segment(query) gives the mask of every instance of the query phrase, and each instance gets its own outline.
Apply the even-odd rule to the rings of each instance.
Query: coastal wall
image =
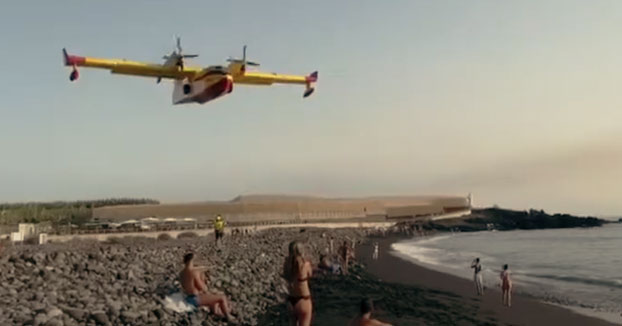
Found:
[[[137,237],[156,238],[162,234],[167,234],[173,238],[177,238],[178,234],[192,232],[199,236],[205,236],[213,233],[213,229],[180,230],[147,232],[110,233],[89,234],[69,235],[47,235],[47,242],[64,242],[74,240],[92,240],[105,241],[111,238],[128,237]],[[235,228],[243,232],[246,230],[252,232],[269,229],[280,228],[328,228],[332,229],[349,228],[388,228],[394,225],[394,223],[388,222],[346,222],[342,223],[314,223],[292,224],[282,224],[264,225],[253,227],[251,226]],[[231,228],[227,228],[225,232],[230,235]]]
[[[264,222],[321,221],[354,218],[362,219],[387,215],[388,208],[405,206],[434,207],[425,211],[443,213],[445,208],[460,207],[468,207],[468,198],[459,196],[405,196],[332,199],[313,197],[278,196],[265,196],[240,196],[230,201],[175,204],[145,205],[118,206],[97,208],[93,210],[93,217],[100,221],[119,222],[130,219],[140,219],[148,217],[166,218],[170,217],[181,218],[190,217],[195,218],[200,222],[210,221],[216,214],[221,214],[231,223],[256,222]]]

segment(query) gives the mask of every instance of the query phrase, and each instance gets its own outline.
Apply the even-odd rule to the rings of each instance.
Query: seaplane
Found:
[[[164,63],[158,64],[139,62],[122,59],[107,59],[79,56],[70,54],[63,48],[64,65],[72,68],[69,78],[72,83],[80,77],[78,67],[84,67],[106,69],[115,74],[149,77],[155,78],[158,84],[164,79],[173,80],[174,85],[172,99],[173,104],[204,103],[219,98],[232,92],[234,84],[247,85],[297,84],[305,86],[304,98],[310,96],[315,90],[314,86],[318,79],[318,72],[316,71],[306,76],[249,71],[248,67],[256,67],[260,64],[246,59],[246,45],[244,45],[241,59],[229,57],[227,66],[209,66],[205,68],[186,65],[186,59],[197,58],[198,54],[183,54],[180,40],[177,36],[176,41],[176,49],[170,54],[163,57]]]

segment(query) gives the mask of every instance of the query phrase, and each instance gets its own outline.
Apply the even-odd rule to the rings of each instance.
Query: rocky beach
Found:
[[[574,314],[567,310],[519,297],[511,311],[496,304],[496,299],[481,300],[472,296],[471,284],[444,274],[423,269],[389,254],[390,244],[398,238],[372,238],[381,243],[381,258],[377,261],[370,261],[370,242],[365,229],[290,228],[286,229],[270,229],[248,235],[228,236],[219,248],[215,247],[213,236],[197,237],[189,233],[179,240],[162,236],[157,239],[135,238],[114,238],[104,242],[80,240],[36,246],[25,245],[6,248],[0,259],[0,325],[66,326],[75,325],[229,325],[206,310],[178,313],[167,308],[164,303],[165,297],[179,290],[178,274],[182,267],[182,254],[192,251],[197,254],[198,263],[208,266],[209,289],[224,292],[233,304],[234,313],[240,325],[288,325],[285,282],[280,276],[289,241],[298,240],[306,244],[309,259],[317,264],[320,254],[329,249],[329,238],[334,237],[335,247],[346,238],[357,243],[357,262],[348,276],[316,274],[310,283],[314,306],[314,325],[344,325],[356,314],[358,301],[364,297],[372,297],[376,303],[378,317],[395,325],[546,325],[556,320],[562,320],[568,325],[609,325],[602,321]]]
[[[167,310],[162,303],[165,296],[179,290],[178,274],[182,267],[182,255],[190,251],[195,252],[201,264],[209,266],[210,290],[224,291],[232,302],[239,323],[245,325],[259,325],[259,318],[273,306],[283,303],[287,294],[285,284],[280,275],[288,244],[293,238],[307,243],[310,258],[317,260],[319,252],[328,247],[328,234],[339,238],[362,239],[364,232],[359,230],[298,229],[267,230],[258,234],[230,237],[218,248],[214,247],[213,237],[191,237],[183,239],[168,239],[118,238],[103,242],[81,240],[40,246],[25,245],[7,248],[0,259],[0,325],[44,325],[48,326],[71,325],[222,325],[227,324],[203,310],[182,314]]]

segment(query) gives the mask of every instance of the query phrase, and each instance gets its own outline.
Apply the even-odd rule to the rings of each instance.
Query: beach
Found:
[[[374,262],[371,258],[373,248],[369,242],[359,247],[356,253],[369,273],[387,283],[445,293],[445,296],[438,295],[439,302],[447,308],[443,313],[454,316],[449,324],[466,325],[589,325],[597,326],[616,325],[603,320],[578,314],[570,309],[545,303],[520,295],[513,295],[512,307],[508,308],[501,305],[501,292],[495,288],[488,288],[483,297],[476,296],[473,282],[451,275],[431,270],[416,264],[403,257],[398,257],[391,249],[392,244],[404,238],[396,238],[378,239],[380,252],[379,259]],[[420,322],[420,325],[441,324],[429,320]],[[431,304],[425,304],[421,309],[430,309]],[[394,324],[404,325],[398,317]],[[391,316],[387,315],[387,320],[391,321]]]
[[[9,248],[0,256],[0,325],[62,326],[84,325],[228,325],[205,310],[183,313],[172,311],[164,302],[166,297],[180,290],[177,275],[182,266],[180,257],[187,252],[195,252],[201,264],[208,266],[209,288],[225,293],[232,303],[240,325],[288,325],[289,311],[285,300],[287,293],[284,280],[280,276],[289,241],[298,240],[306,245],[308,258],[316,265],[320,254],[326,251],[331,237],[335,239],[335,248],[346,239],[356,242],[357,263],[352,266],[348,276],[317,273],[310,281],[314,310],[314,325],[344,325],[356,315],[359,301],[365,297],[373,298],[377,309],[376,317],[396,325],[613,325],[604,321],[577,314],[569,310],[519,296],[515,297],[512,309],[500,306],[498,290],[488,290],[483,299],[475,297],[472,283],[456,277],[427,269],[390,254],[390,245],[402,237],[368,238],[366,229],[356,228],[336,229],[298,227],[264,230],[247,236],[227,237],[220,249],[213,246],[213,236],[186,236],[179,239],[160,238],[110,238],[106,241],[80,240],[36,246],[27,245]],[[371,262],[371,246],[374,241],[380,242],[380,259]]]

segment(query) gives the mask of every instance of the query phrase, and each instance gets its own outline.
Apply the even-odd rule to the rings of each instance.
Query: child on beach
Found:
[[[373,319],[371,315],[374,309],[372,300],[368,298],[361,300],[360,309],[360,314],[349,322],[348,326],[392,326],[391,324],[385,323],[380,321],[376,319]]]
[[[502,283],[502,303],[504,306],[511,307],[511,302],[512,282],[510,276],[510,272],[508,269],[508,264],[503,265],[503,270],[500,274],[500,276]]]
[[[476,288],[477,294],[478,295],[483,295],[483,286],[482,277],[481,270],[482,272],[482,267],[480,263],[480,259],[476,258],[472,263],[470,267],[474,269],[474,280]]]

